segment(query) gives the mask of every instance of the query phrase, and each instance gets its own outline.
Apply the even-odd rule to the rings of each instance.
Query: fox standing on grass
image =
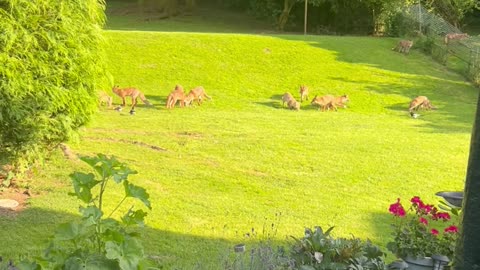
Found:
[[[413,41],[409,40],[403,40],[399,41],[396,47],[392,48],[392,50],[396,51],[401,53],[408,54],[410,49],[413,45]]]
[[[126,102],[125,97],[130,96],[132,100],[132,104],[131,111],[134,111],[134,109],[137,104],[137,98],[140,98],[144,103],[145,104],[149,106],[153,105],[147,100],[142,92],[136,88],[130,87],[121,89],[119,86],[115,86],[112,88],[112,92],[119,96],[122,100],[122,106],[124,107],[126,106]]]
[[[181,85],[177,84],[172,92],[168,95],[166,103],[166,107],[167,109],[171,109],[174,108],[178,100],[180,103],[180,107],[183,107],[185,104],[185,98],[186,98],[185,94],[184,89]]]
[[[103,104],[107,105],[107,108],[111,108],[112,106],[113,98],[106,93],[106,92],[103,91],[98,93],[99,103],[100,106],[105,105]]]
[[[436,109],[437,108],[433,106],[430,101],[426,96],[418,96],[411,101],[409,107],[409,111],[411,114],[414,110],[417,111],[419,110],[417,109],[424,109],[428,110],[432,109]]]
[[[288,92],[286,92],[282,97],[282,106],[285,106],[285,103],[287,103],[287,107],[290,109],[295,110],[299,110],[300,108],[300,102],[297,102],[293,96]]]
[[[185,104],[188,106],[192,104],[194,100],[197,100],[198,105],[201,105],[203,98],[206,98],[211,99],[211,97],[206,94],[205,89],[201,86],[197,86],[189,92],[185,99]]]
[[[348,95],[344,95],[337,97],[332,96],[334,95],[327,95],[320,97],[315,96],[312,100],[311,104],[319,107],[319,111],[320,109],[323,111],[333,109],[337,112],[337,107],[341,107],[346,108],[346,104],[349,100]]]
[[[304,85],[302,85],[301,84],[300,89],[299,93],[300,91],[301,102],[303,102],[303,100],[308,100],[308,96],[309,92],[308,87]]]

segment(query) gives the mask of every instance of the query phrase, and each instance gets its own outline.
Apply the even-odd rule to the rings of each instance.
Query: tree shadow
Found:
[[[405,104],[385,104],[384,108],[397,113],[403,110],[408,113],[409,102],[418,95],[427,96],[438,110],[424,113],[430,117],[421,118],[423,122],[423,132],[457,133],[470,133],[472,127],[478,94],[478,90],[470,85],[462,76],[449,70],[445,66],[433,61],[431,57],[415,50],[408,55],[404,55],[391,50],[391,46],[395,45],[396,40],[388,38],[315,36],[303,36],[279,35],[274,37],[288,40],[301,41],[306,41],[309,45],[319,49],[331,51],[337,61],[351,64],[355,67],[364,67],[378,69],[378,76],[384,76],[383,72],[394,72],[401,80],[396,82],[380,83],[374,79],[364,78],[355,80],[350,77],[330,76],[329,79],[348,84],[361,84],[367,92],[383,95],[397,95],[405,97]],[[352,50],[355,46],[359,50]],[[337,41],[342,38],[342,42]]]
[[[179,233],[160,230],[146,226],[146,227],[133,230],[140,235],[146,256],[152,259],[163,269],[211,269],[219,266],[233,248],[238,243],[219,238],[212,238],[197,236],[185,233]],[[2,213],[0,219],[2,245],[0,245],[0,256],[5,260],[12,260],[16,262],[26,258],[31,260],[40,255],[45,251],[51,238],[60,224],[76,220],[80,216],[62,212],[58,212],[32,207],[22,211],[8,214]]]
[[[246,13],[230,10],[206,3],[203,3],[192,11],[187,12],[171,17],[167,17],[164,13],[160,13],[149,9],[144,10],[143,14],[139,9],[136,1],[115,1],[108,1],[106,11],[107,19],[106,30],[145,31],[180,32],[230,33],[270,33],[274,32],[271,25]]]

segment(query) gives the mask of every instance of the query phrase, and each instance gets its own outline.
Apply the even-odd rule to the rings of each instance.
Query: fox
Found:
[[[392,50],[396,51],[401,53],[408,54],[410,49],[413,45],[413,41],[409,40],[403,40],[399,41],[396,47],[392,48]]]
[[[112,92],[119,96],[122,100],[122,106],[124,107],[126,106],[126,102],[125,97],[130,96],[132,100],[132,104],[131,111],[134,111],[134,109],[137,104],[137,98],[139,98],[148,106],[152,106],[152,104],[147,100],[142,92],[136,88],[132,87],[124,88],[122,89],[118,87],[120,86],[115,86],[112,88]]]
[[[315,96],[312,100],[311,104],[314,105],[318,106],[322,111],[333,109],[337,112],[337,106],[341,107],[346,108],[346,104],[349,100],[348,95],[338,96],[340,97],[335,97],[332,95],[326,95],[321,97]]]
[[[320,97],[318,97],[317,95],[312,99],[311,104],[319,107],[319,111],[320,109],[323,111],[328,110],[332,109],[331,108],[336,110],[336,108],[334,104],[335,97],[331,95],[327,95]]]
[[[192,104],[194,100],[197,100],[198,105],[201,105],[203,98],[206,98],[211,99],[211,97],[206,94],[205,90],[202,86],[198,86],[194,88],[188,93],[188,94],[185,99],[185,104],[188,106]]]
[[[348,95],[344,94],[344,95],[336,97],[335,100],[335,105],[343,108],[347,108],[346,102],[347,103],[349,102],[349,98]]]
[[[288,103],[290,100],[294,100],[294,97],[288,92],[286,92],[282,97],[282,106],[286,106],[285,105],[286,102],[288,107]]]
[[[288,101],[287,105],[289,109],[294,110],[298,110],[296,111],[300,110],[301,103],[296,101],[295,99],[292,99]]]
[[[309,92],[308,87],[304,85],[301,85],[300,88],[299,93],[300,91],[300,99],[302,103],[304,99],[307,100],[308,100],[308,96]]]
[[[177,84],[172,92],[168,95],[166,104],[166,108],[169,109],[174,108],[178,100],[180,103],[180,107],[183,107],[185,104],[185,99],[186,97],[184,92],[184,88],[180,85]]]
[[[112,106],[113,98],[106,93],[106,92],[103,91],[98,93],[99,103],[100,106],[105,105],[107,105],[107,108],[111,108]]]
[[[467,38],[469,38],[469,35],[465,33],[460,34],[458,33],[449,33],[445,35],[444,40],[445,45],[447,45],[453,40],[459,40]]]
[[[410,103],[409,108],[409,112],[411,113],[414,111],[418,111],[418,109],[424,109],[428,110],[432,109],[436,109],[437,108],[433,106],[430,101],[426,96],[417,96],[417,97],[413,99]]]

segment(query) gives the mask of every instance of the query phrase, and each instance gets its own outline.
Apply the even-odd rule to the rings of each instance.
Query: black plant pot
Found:
[[[436,195],[441,197],[445,199],[448,203],[456,207],[460,207],[462,206],[463,196],[463,192],[457,192],[444,191],[440,192],[437,192]]]

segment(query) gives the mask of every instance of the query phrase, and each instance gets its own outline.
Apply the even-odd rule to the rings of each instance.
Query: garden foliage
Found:
[[[316,226],[314,230],[307,228],[305,231],[305,236],[301,239],[294,238],[295,242],[291,250],[292,256],[295,260],[297,265],[303,270],[359,269],[382,270],[386,267],[384,260],[385,255],[380,248],[369,241],[363,241],[360,239],[353,237],[351,239],[343,238],[335,238],[331,236],[332,227],[325,231],[320,227]]]
[[[104,57],[102,53],[102,27],[105,21],[104,9],[105,3],[101,0],[62,0],[0,0],[0,94],[0,164],[13,164],[18,168],[24,169],[34,161],[39,159],[60,143],[70,138],[78,128],[88,122],[96,107],[95,96],[96,87],[101,85],[105,77]]]
[[[128,198],[136,199],[143,203],[147,208],[151,209],[149,195],[144,188],[134,185],[128,180],[128,176],[137,172],[131,169],[125,164],[119,161],[114,157],[108,157],[102,154],[92,157],[82,157],[81,159],[93,168],[96,174],[90,173],[76,172],[70,175],[75,191],[69,194],[81,200],[85,205],[80,207],[81,220],[63,224],[59,226],[52,240],[43,257],[32,263],[20,262],[20,269],[118,269],[126,270],[135,269],[145,269],[147,262],[144,257],[144,250],[137,233],[127,230],[133,226],[143,226],[146,213],[142,209],[134,210],[131,206],[119,221],[111,217]],[[104,206],[104,194],[108,184],[112,186],[112,182],[118,184],[122,184],[124,188],[124,196],[114,209],[106,210]]]

